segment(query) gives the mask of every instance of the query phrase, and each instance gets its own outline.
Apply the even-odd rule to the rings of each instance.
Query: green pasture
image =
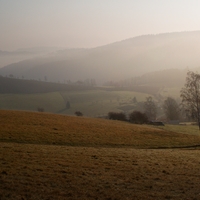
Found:
[[[145,101],[146,97],[150,95],[142,93],[127,91],[110,91],[102,90],[96,89],[98,90],[73,91],[68,91],[48,93],[34,94],[0,94],[0,109],[15,110],[26,110],[37,111],[37,107],[44,108],[45,112],[50,112],[64,114],[74,115],[74,111],[81,111],[85,116],[96,117],[106,115],[110,111],[114,111],[118,112],[122,111],[126,111],[136,108],[132,100],[135,96],[138,102]],[[66,108],[66,104],[67,100],[70,104],[70,108]]]
[[[192,135],[196,135],[200,136],[200,132],[198,126],[196,125],[189,125],[189,122],[188,125],[179,125],[165,124],[165,126],[156,126],[157,128],[162,129],[169,132],[172,132],[172,134],[175,133],[179,133]],[[153,125],[147,125],[148,127]]]
[[[56,112],[64,107],[64,103],[62,98],[59,93],[55,92],[56,93],[52,93],[32,94],[1,94],[0,97],[0,109],[13,110],[24,110],[37,111],[37,108],[40,107],[45,109],[45,111],[50,112]]]
[[[110,111],[117,111],[115,112],[126,111],[122,109],[125,106],[134,106],[133,101],[133,99],[135,96],[138,102],[142,101],[146,101],[145,100],[148,95],[146,94],[136,92],[126,91],[117,91],[95,90],[89,90],[91,91],[86,91],[76,92],[78,91],[70,92],[62,92],[63,99],[70,102],[70,109],[63,110],[62,113],[71,114],[73,114],[76,110],[81,111],[84,115],[89,116],[102,116],[106,115]]]
[[[168,98],[166,97],[172,97],[176,99],[179,99],[180,97],[180,95],[181,87],[173,87],[171,88],[162,88],[159,93],[164,97]]]
[[[186,134],[196,135],[200,135],[200,133],[199,129],[197,125],[171,125],[167,124],[162,128],[165,130],[175,132]]]

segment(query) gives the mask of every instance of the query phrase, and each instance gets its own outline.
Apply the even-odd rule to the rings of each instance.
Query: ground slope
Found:
[[[0,111],[0,119],[1,134],[0,141],[5,142],[27,143],[34,144],[50,144],[74,146],[104,146],[117,147],[119,146],[137,148],[148,148],[171,147],[178,147],[196,145],[200,144],[200,137],[194,135],[182,134],[156,128],[152,126],[133,125],[133,124],[126,122],[114,121],[102,119],[68,116],[34,112],[12,111]]]
[[[194,145],[199,143],[199,136],[190,135],[164,131],[160,129],[149,127],[138,126],[126,123],[99,119],[82,118],[40,113],[21,112],[11,111],[0,111],[0,200],[45,199],[65,199],[69,200],[80,199],[100,199],[104,200],[125,199],[144,200],[178,199],[183,200],[200,198],[199,168],[200,158],[200,151],[194,148],[186,149],[177,148],[175,149],[147,149],[151,148],[188,145]]]

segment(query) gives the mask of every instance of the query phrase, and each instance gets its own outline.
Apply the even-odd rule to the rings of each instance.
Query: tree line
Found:
[[[152,122],[157,120],[157,107],[155,102],[151,96],[150,96],[148,97],[147,97],[145,102],[144,103],[144,112],[138,111],[136,110],[131,112],[128,116],[123,112],[109,112],[108,115],[108,119],[125,121],[129,121],[132,123],[138,124],[142,124]],[[175,99],[169,97],[164,101],[163,108],[164,112],[167,120],[175,120],[179,119],[180,111],[179,105],[178,104]]]
[[[193,120],[197,121],[200,131],[200,74],[190,71],[188,71],[184,87],[182,88],[180,92],[181,101],[179,104],[174,98],[170,97],[167,97],[164,101],[162,107],[163,112],[167,121],[182,120],[186,121],[187,120]],[[144,103],[144,112],[138,111],[133,111],[127,116],[125,113],[121,112],[109,112],[108,114],[108,118],[114,120],[130,121],[130,122],[138,124],[142,124],[157,120],[157,112],[158,108],[155,101],[154,100],[151,96],[149,96]]]

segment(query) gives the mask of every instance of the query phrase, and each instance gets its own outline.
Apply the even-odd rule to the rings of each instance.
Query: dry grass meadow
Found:
[[[173,132],[149,126],[142,126],[121,122],[81,117],[74,117],[42,113],[14,111],[0,111],[0,199],[22,200],[49,199],[99,199],[112,200],[123,199],[144,200],[165,199],[200,200],[200,151],[198,146],[200,143],[200,136]]]

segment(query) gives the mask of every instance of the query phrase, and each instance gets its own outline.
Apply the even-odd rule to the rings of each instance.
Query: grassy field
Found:
[[[200,144],[200,137],[193,135],[178,133],[166,130],[162,130],[153,126],[134,125],[128,122],[112,121],[103,119],[69,116],[49,114],[46,113],[14,111],[0,111],[0,118],[1,136],[0,141],[4,142],[27,143],[34,144],[59,145],[82,146],[93,146],[120,147],[143,148],[153,148],[176,147],[196,145]]]
[[[160,93],[162,96],[167,98],[168,97],[172,97],[176,99],[180,99],[180,93],[181,89],[184,85],[182,87],[178,87],[168,88],[162,88],[164,89],[160,90]]]
[[[43,108],[47,112],[62,114],[73,115],[77,111],[82,112],[84,116],[93,117],[106,117],[109,111],[118,112],[122,112],[129,113],[135,110],[139,110],[143,112],[143,108],[142,102],[146,101],[146,99],[150,94],[141,93],[132,91],[119,91],[109,88],[97,88],[93,90],[82,90],[55,92],[48,93],[28,94],[0,94],[0,109],[13,110],[22,110],[37,111],[38,108]],[[160,94],[164,97],[172,96],[179,99],[180,92],[180,88],[165,88],[160,90]],[[136,99],[138,103],[134,103],[133,98],[137,98]],[[67,103],[69,104],[69,107],[66,107]],[[158,112],[158,114],[164,114]]]
[[[196,125],[174,125],[166,124],[165,126],[161,127],[160,128],[167,131],[177,132],[185,134],[196,135],[200,136],[200,132],[198,126]]]
[[[65,108],[65,104],[62,98],[58,92],[53,92],[55,93],[51,93],[31,94],[0,94],[0,109],[19,110],[25,110],[36,111],[38,107],[41,107],[45,109],[46,111],[51,112],[56,112],[59,110],[63,109],[64,106]]]
[[[45,93],[37,94],[0,94],[0,109],[21,110],[25,110],[36,111],[38,107],[44,108],[45,111],[48,112],[64,114],[73,115],[75,111],[81,111],[84,115],[94,117],[106,115],[110,111],[123,111],[123,106],[129,106],[128,109],[130,110],[136,107],[130,102],[135,96],[138,101],[144,101],[148,95],[148,94],[126,91],[109,91],[97,89],[95,90],[72,91],[64,92]],[[70,109],[66,109],[66,101],[70,101]]]
[[[74,117],[44,113],[13,111],[6,111],[0,110],[0,199],[80,199],[153,199],[181,199],[200,199],[200,185],[199,181],[200,173],[199,169],[200,159],[200,153],[198,145],[200,144],[200,136],[187,131],[187,134],[178,133],[171,130],[165,130],[151,126],[134,125],[130,123],[82,117]]]

